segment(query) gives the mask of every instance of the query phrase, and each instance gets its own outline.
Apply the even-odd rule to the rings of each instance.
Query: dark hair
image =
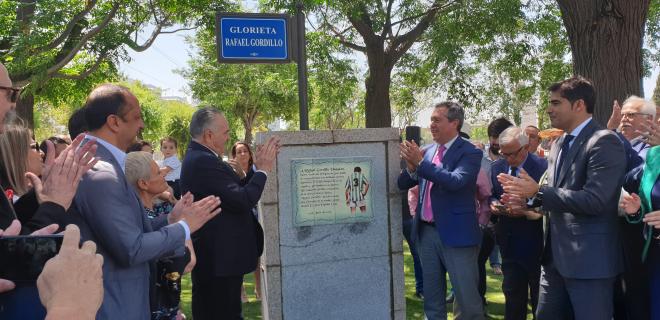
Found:
[[[553,93],[556,92],[560,94],[560,96],[568,100],[573,103],[579,100],[583,100],[586,106],[587,113],[592,114],[595,106],[596,94],[595,90],[591,81],[579,75],[553,84],[549,86],[548,91]]]
[[[168,136],[169,137],[162,138],[159,143],[162,148],[162,146],[163,142],[170,142],[174,144],[175,148],[179,149],[178,148],[178,144],[177,140],[172,137]]]
[[[355,167],[354,170],[354,172],[361,172],[361,168],[359,167]]]
[[[60,137],[54,136],[52,136],[42,141],[39,145],[39,149],[46,155],[48,151],[47,150],[47,144],[46,142],[47,140],[51,141],[56,147],[58,144],[64,144],[69,145],[69,143],[64,139]]]
[[[109,115],[116,115],[122,118],[125,113],[126,105],[126,98],[130,91],[125,87],[113,84],[102,84],[94,89],[89,95],[83,108],[85,109],[85,117],[89,131],[93,131],[101,128],[106,122]]]
[[[500,117],[490,122],[487,129],[487,134],[489,137],[498,138],[501,133],[509,127],[513,125],[510,121],[503,117]]]
[[[446,116],[449,122],[453,121],[458,120],[459,122],[457,129],[459,133],[464,122],[464,112],[463,108],[459,103],[450,101],[445,101],[439,103],[435,105],[435,108],[447,108],[447,114]]]
[[[248,151],[250,158],[249,156],[249,160],[248,164],[250,168],[253,164],[254,163],[253,158],[253,154],[249,145],[246,143],[242,141],[238,141],[232,146],[231,150],[232,158],[234,158],[236,157],[237,147],[240,145],[242,145],[246,147]]]
[[[460,133],[459,131],[459,136],[465,139],[469,140],[470,138],[469,134],[466,133],[461,131]]]
[[[69,135],[71,139],[75,139],[78,135],[84,132],[88,131],[87,122],[85,116],[85,108],[79,108],[72,114],[68,121],[68,129]]]
[[[144,146],[147,146],[152,147],[151,143],[147,141],[143,140],[141,140],[134,143],[130,146],[128,148],[126,152],[128,153],[132,152],[141,151]]]

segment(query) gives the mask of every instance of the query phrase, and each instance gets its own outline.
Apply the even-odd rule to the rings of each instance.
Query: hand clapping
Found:
[[[257,169],[257,170],[261,170],[266,172],[270,172],[274,167],[276,158],[280,148],[280,141],[278,137],[272,136],[266,143],[262,145],[258,146],[255,155],[254,163]]]
[[[401,158],[405,160],[407,164],[408,169],[411,171],[415,171],[418,165],[423,159],[423,154],[421,150],[417,144],[413,141],[405,141],[400,144],[400,152]]]
[[[64,149],[56,159],[54,157],[55,152],[53,142],[47,141],[48,150],[42,177],[41,179],[29,171],[25,176],[31,181],[38,199],[39,203],[48,202],[52,202],[61,206],[66,210],[68,209],[76,192],[79,183],[83,175],[97,163],[98,159],[94,158],[97,148],[95,140],[89,141],[83,146],[78,148],[84,138],[84,134],[80,134],[74,140],[71,145]]]

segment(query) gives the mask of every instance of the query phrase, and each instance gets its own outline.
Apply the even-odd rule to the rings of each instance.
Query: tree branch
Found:
[[[108,51],[106,50],[100,54],[94,64],[84,71],[76,75],[74,74],[65,74],[60,72],[56,73],[51,77],[58,78],[72,80],[82,80],[88,77],[91,73],[95,72],[108,55]]]
[[[96,6],[97,0],[88,0],[87,4],[83,10],[77,14],[73,16],[71,21],[67,25],[63,32],[55,39],[51,42],[43,46],[35,48],[31,51],[33,55],[41,53],[50,50],[54,49],[67,39],[71,33],[78,22],[83,18]]]
[[[136,41],[132,40],[125,40],[124,43],[130,47],[133,51],[140,52],[144,51],[150,47],[156,39],[159,34],[161,34],[161,31],[163,26],[160,24],[156,26],[156,27],[149,38],[141,45],[137,44]],[[136,33],[137,35],[137,30]]]
[[[381,36],[383,38],[390,34],[391,37],[392,31],[391,12],[394,0],[388,0],[386,12],[386,21],[382,31]]]
[[[353,27],[349,27],[340,32],[331,24],[327,20],[327,15],[323,12],[321,14],[323,17],[322,25],[330,30],[336,37],[340,43],[354,50],[366,53],[366,47],[351,42],[343,35]]]
[[[375,41],[377,36],[374,34],[370,18],[363,4],[360,8],[359,19],[347,12],[348,19],[354,27],[363,38],[365,43],[371,42]]]
[[[116,14],[120,6],[120,2],[116,2],[108,14],[101,23],[84,35],[83,35],[77,45],[70,49],[68,54],[65,55],[51,67],[46,70],[46,75],[51,76],[56,73],[72,60],[75,56],[80,50],[87,42],[87,41],[100,32],[107,26]]]
[[[196,26],[195,27],[183,28],[176,29],[170,30],[161,31],[160,34],[172,34],[180,31],[184,31],[195,30],[199,27]]]
[[[435,19],[437,15],[441,10],[451,7],[457,1],[453,1],[440,5],[438,0],[436,0],[432,6],[432,9],[427,11],[427,13],[413,29],[406,33],[393,39],[388,48],[388,50],[392,55],[392,62],[396,62],[415,42],[418,37],[420,37]]]

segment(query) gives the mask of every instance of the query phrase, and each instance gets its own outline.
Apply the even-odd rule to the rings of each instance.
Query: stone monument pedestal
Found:
[[[265,248],[261,261],[263,288],[263,317],[270,320],[291,319],[405,319],[405,293],[401,220],[401,194],[395,182],[400,171],[399,144],[399,130],[391,128],[369,129],[318,131],[270,132],[257,134],[257,142],[264,142],[272,135],[280,137],[282,146],[278,156],[276,168],[270,173],[260,203],[260,218],[265,234]]]

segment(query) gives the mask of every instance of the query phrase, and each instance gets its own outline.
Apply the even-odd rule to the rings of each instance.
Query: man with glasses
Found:
[[[499,221],[496,226],[496,237],[502,257],[503,278],[502,289],[505,296],[505,319],[527,319],[527,303],[531,302],[532,312],[535,312],[538,299],[540,273],[541,269],[540,260],[543,244],[543,237],[542,220],[533,218],[535,214],[520,210],[511,210],[502,205],[501,200],[503,189],[497,177],[501,172],[517,177],[522,167],[534,180],[538,182],[547,168],[547,161],[535,155],[529,151],[529,137],[518,127],[509,127],[500,134],[498,140],[500,147],[500,153],[503,158],[493,163],[491,176],[493,187],[491,202],[491,212],[499,216]]]
[[[621,111],[621,120],[618,129],[631,144],[633,148],[642,159],[646,159],[646,154],[650,146],[641,133],[645,131],[643,125],[648,120],[653,120],[656,115],[656,108],[653,102],[644,99],[633,95],[624,101]]]

